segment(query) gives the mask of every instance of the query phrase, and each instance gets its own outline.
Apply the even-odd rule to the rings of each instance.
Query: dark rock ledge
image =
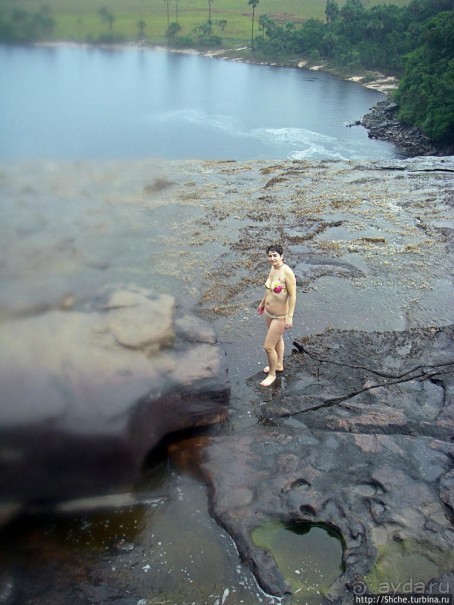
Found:
[[[454,414],[454,359],[453,326],[449,327],[383,333],[342,332],[334,330],[296,342],[296,352],[289,359],[284,378],[266,396],[257,391],[255,403],[262,425],[243,435],[213,438],[205,451],[203,468],[211,489],[213,514],[234,538],[244,561],[251,567],[265,591],[282,596],[290,593],[290,587],[270,554],[255,546],[251,538],[254,529],[273,518],[290,523],[320,523],[339,531],[344,539],[343,564],[345,570],[328,590],[323,603],[351,603],[352,594],[381,591],[380,579],[390,581],[410,560],[420,560],[430,575],[424,580],[434,584],[453,568],[454,474],[452,470]],[[387,557],[393,548],[398,556],[396,569],[389,569]],[[269,426],[268,435],[264,434],[263,426]]]
[[[369,138],[373,138],[390,142],[403,151],[403,154],[409,157],[422,156],[444,156],[453,155],[454,151],[454,147],[444,146],[436,146],[416,127],[410,127],[405,125],[396,118],[396,113],[399,106],[388,99],[378,103],[366,114],[363,117],[358,123],[365,127],[368,132]]]

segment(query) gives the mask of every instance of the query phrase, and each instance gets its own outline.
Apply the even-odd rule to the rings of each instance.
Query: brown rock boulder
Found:
[[[139,291],[115,291],[107,300],[86,312],[55,310],[5,323],[0,328],[0,336],[3,346],[0,352],[0,371],[2,387],[0,398],[0,489],[4,501],[43,501],[103,493],[131,485],[137,476],[144,458],[164,436],[175,431],[216,422],[225,418],[230,394],[225,358],[211,329],[195,317],[186,314],[176,321],[174,297],[163,294],[151,299]]]

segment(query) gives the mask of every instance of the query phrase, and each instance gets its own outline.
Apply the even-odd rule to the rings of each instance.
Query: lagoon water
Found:
[[[384,98],[383,94],[317,71],[256,65],[149,49],[133,48],[108,50],[94,47],[61,45],[32,47],[0,47],[0,71],[2,75],[2,93],[0,97],[0,159],[104,160],[108,159],[158,157],[172,159],[382,159],[396,157],[399,153],[393,145],[368,138],[366,129],[347,125],[361,118],[375,103]]]

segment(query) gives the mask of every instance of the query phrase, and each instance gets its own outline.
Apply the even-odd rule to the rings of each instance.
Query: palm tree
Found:
[[[145,34],[146,22],[143,20],[139,20],[137,23],[138,32],[138,36],[139,40],[143,40],[145,38]]]
[[[252,26],[251,39],[251,43],[252,51],[254,48],[254,29],[255,13],[255,9],[259,2],[259,0],[248,0],[248,5],[252,6]]]
[[[212,4],[214,0],[208,0],[208,16],[209,34],[211,38],[212,33],[212,29],[211,10],[211,4]]]
[[[180,30],[181,32],[181,26],[176,22],[172,22],[169,26],[166,33],[166,36],[169,42],[174,42],[179,32]]]
[[[113,29],[113,24],[115,20],[115,16],[111,13],[107,7],[104,6],[98,10],[98,14],[99,14],[101,19],[107,23],[109,27],[109,31],[110,35],[112,35]]]
[[[332,24],[335,20],[339,18],[340,12],[340,10],[336,0],[327,0],[327,2],[325,10],[326,20],[328,25]]]
[[[259,17],[259,28],[262,30],[263,34],[263,39],[265,39],[265,35],[270,35],[271,32],[275,24],[274,22],[268,15],[264,14]]]
[[[169,4],[169,0],[164,0],[165,3],[166,1],[167,17],[167,25],[169,28],[170,23],[170,19]]]

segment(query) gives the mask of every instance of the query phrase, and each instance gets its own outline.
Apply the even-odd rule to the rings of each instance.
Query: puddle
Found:
[[[93,499],[96,507],[93,511],[74,512],[77,502],[62,507],[64,514],[49,514],[45,511],[32,516],[19,518],[0,535],[4,556],[0,555],[0,565],[11,575],[16,602],[38,605],[85,605],[89,603],[116,603],[120,605],[180,605],[194,603],[198,605],[276,605],[281,601],[262,592],[253,575],[241,562],[234,541],[208,514],[206,486],[191,477],[174,473],[165,460],[160,465],[144,475],[135,493],[116,498],[108,497]],[[135,505],[121,503],[136,498]],[[119,503],[118,508],[112,509],[114,499]]]
[[[439,551],[428,545],[409,540],[398,542],[390,542],[380,548],[375,566],[369,575],[365,577],[366,583],[371,591],[375,593],[394,592],[398,593],[411,592],[422,592],[424,584],[446,572],[450,572],[454,567],[454,553]]]
[[[252,537],[256,545],[271,552],[278,566],[292,588],[293,595],[292,603],[319,604],[320,598],[343,571],[342,562],[342,554],[343,550],[340,538],[337,534],[323,526],[308,523],[288,525],[278,521],[272,521],[254,530]]]
[[[152,573],[152,582],[148,585],[145,596],[149,604],[160,603],[195,603],[201,605],[225,602],[231,604],[257,605],[262,602],[270,605],[279,601],[263,594],[260,590],[251,572],[241,564],[234,542],[215,522],[207,513],[207,496],[205,487],[187,476],[180,477],[175,482],[176,496],[169,504],[158,511],[150,519],[140,537],[141,546],[150,545],[144,549],[140,568],[143,574]]]

